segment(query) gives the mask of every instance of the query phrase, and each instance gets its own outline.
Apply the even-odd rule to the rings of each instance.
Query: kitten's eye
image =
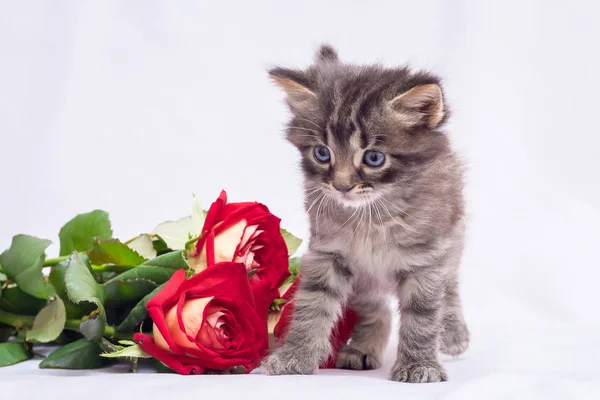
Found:
[[[364,163],[371,167],[376,168],[382,166],[385,161],[385,157],[384,153],[377,151],[369,150],[364,153],[364,155],[363,159]]]
[[[330,161],[331,156],[330,154],[330,150],[325,146],[318,146],[314,148],[314,155],[317,160],[318,161],[322,163],[326,163]]]

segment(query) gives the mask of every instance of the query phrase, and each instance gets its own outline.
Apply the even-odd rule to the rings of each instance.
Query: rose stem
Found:
[[[28,328],[29,329],[33,326],[34,318],[35,317],[19,315],[0,310],[0,322],[14,327],[18,329]],[[108,325],[105,326],[103,336],[112,337],[119,339],[131,339],[132,335],[130,334],[121,334],[116,332],[114,327]],[[78,331],[82,320],[78,319],[66,319],[64,330],[65,329]]]
[[[123,272],[136,267],[134,266],[124,265],[110,264],[102,264],[100,265],[91,265],[92,270],[96,272]],[[50,267],[54,266],[62,261],[66,260],[70,256],[64,256],[45,260],[44,267]]]
[[[43,265],[46,267],[54,266],[62,261],[66,260],[69,256],[62,256],[60,257],[48,259],[45,260]]]
[[[103,264],[101,265],[91,265],[91,267],[92,271],[97,272],[123,272],[127,271],[136,267],[136,266],[127,265],[107,264]]]

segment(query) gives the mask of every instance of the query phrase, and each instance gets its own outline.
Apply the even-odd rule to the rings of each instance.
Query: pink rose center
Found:
[[[226,313],[223,309],[216,307],[209,307],[206,311],[204,323],[196,336],[197,341],[204,346],[218,350],[219,349],[225,349],[231,347],[231,334],[229,325],[227,322]]]
[[[246,267],[247,271],[261,267],[255,258],[255,253],[263,247],[262,245],[256,244],[257,239],[263,231],[258,229],[257,225],[245,226],[245,228],[233,261],[243,263]]]

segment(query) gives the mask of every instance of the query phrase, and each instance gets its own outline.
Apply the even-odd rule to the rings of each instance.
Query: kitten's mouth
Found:
[[[337,192],[335,196],[340,204],[349,207],[356,208],[367,205],[373,201],[374,195],[372,191],[367,191],[361,190],[357,192],[352,191],[341,193]]]

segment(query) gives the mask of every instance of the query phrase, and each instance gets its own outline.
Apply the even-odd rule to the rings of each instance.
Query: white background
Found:
[[[101,208],[110,212],[116,236],[126,238],[153,228],[159,222],[188,215],[193,192],[208,206],[223,187],[232,201],[258,200],[267,204],[289,230],[306,238],[307,224],[302,208],[301,180],[296,151],[281,138],[287,115],[280,92],[269,83],[265,71],[272,64],[306,67],[323,40],[335,45],[344,60],[360,63],[410,64],[442,74],[454,114],[449,131],[468,168],[469,240],[462,271],[462,292],[473,337],[471,349],[460,359],[447,363],[451,382],[437,385],[407,385],[385,382],[386,370],[358,374],[332,370],[315,377],[187,377],[37,371],[34,361],[0,370],[2,399],[8,393],[76,393],[88,388],[87,398],[101,396],[114,383],[130,395],[192,393],[196,396],[263,398],[286,392],[281,398],[329,397],[384,398],[467,398],[586,399],[600,396],[600,255],[600,134],[598,127],[600,80],[598,5],[592,1],[320,1],[19,1],[1,0],[0,11],[0,249],[8,248],[13,234],[26,233],[57,241],[58,229],[75,214]],[[393,347],[389,347],[386,368],[393,362]],[[57,379],[64,375],[78,375],[78,379]],[[50,257],[59,252],[54,244]]]

